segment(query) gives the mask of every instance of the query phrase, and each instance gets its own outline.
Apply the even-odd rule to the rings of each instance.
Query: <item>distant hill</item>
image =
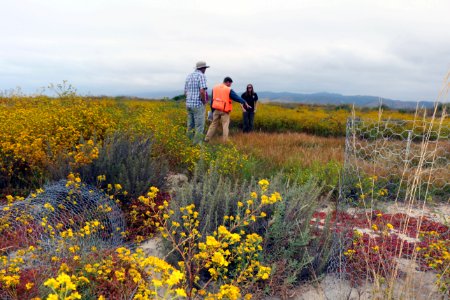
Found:
[[[130,93],[124,93],[124,95],[131,96],[133,96],[141,98],[153,99],[172,98],[182,94],[185,92],[182,90],[172,90],[170,91],[159,91]]]
[[[380,97],[359,95],[347,96],[341,94],[324,92],[308,94],[299,93],[262,91],[264,92],[258,92],[259,98],[264,101],[273,102],[288,102],[309,104],[334,105],[354,104],[359,107],[378,107],[379,105]],[[128,96],[133,96],[141,98],[157,99],[166,98],[172,98],[183,94],[183,91],[180,90],[174,91],[161,91],[145,92],[128,94]],[[397,109],[415,109],[418,102],[388,99],[382,98],[382,103],[390,108]],[[434,103],[430,101],[419,101],[419,107],[432,108]]]
[[[276,92],[265,91],[257,93],[261,100],[267,100],[270,102],[291,102],[309,104],[320,104],[324,105],[328,104],[332,105],[355,104],[355,106],[364,107],[379,107],[380,97],[372,96],[360,96],[362,95],[349,96],[333,93],[328,93],[324,92],[320,93],[307,94],[283,92]],[[418,102],[388,99],[382,98],[382,104],[394,109],[415,109]],[[430,101],[419,101],[419,107],[432,108],[434,103]]]

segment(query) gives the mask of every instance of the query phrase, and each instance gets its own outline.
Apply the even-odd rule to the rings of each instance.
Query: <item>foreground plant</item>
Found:
[[[146,256],[141,248],[133,251],[123,246],[110,253],[103,252],[97,256],[93,256],[88,260],[69,266],[65,263],[61,264],[58,275],[45,281],[44,285],[51,289],[46,299],[80,299],[89,298],[108,299],[123,297],[130,299],[174,299],[183,298],[187,296],[181,286],[184,276],[181,272],[163,260],[152,256]],[[95,263],[88,263],[88,261],[95,261]]]
[[[244,202],[237,202],[237,211],[235,215],[225,216],[222,224],[210,235],[203,237],[199,230],[199,215],[193,204],[180,208],[182,223],[172,220],[175,212],[169,208],[168,202],[164,202],[160,207],[159,224],[159,229],[163,237],[172,243],[173,250],[180,259],[178,265],[185,276],[183,284],[188,299],[204,298],[209,299],[241,299],[243,291],[248,290],[256,281],[269,279],[271,268],[261,264],[262,244],[263,238],[255,233],[248,233],[249,225],[258,219],[266,217],[264,207],[281,201],[281,196],[277,192],[267,195],[269,183],[267,180],[261,180],[259,184],[261,192],[259,196],[256,192],[251,193],[251,198]],[[253,295],[245,294],[244,298],[250,299]]]

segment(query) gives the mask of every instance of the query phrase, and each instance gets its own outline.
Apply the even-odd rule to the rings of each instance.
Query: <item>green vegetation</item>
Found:
[[[288,289],[304,280],[317,280],[329,266],[331,256],[344,253],[355,269],[353,274],[372,274],[371,280],[377,279],[377,270],[369,270],[367,260],[382,261],[379,254],[403,257],[394,251],[395,243],[387,239],[382,253],[375,239],[361,233],[354,237],[345,230],[358,226],[367,230],[400,230],[405,223],[382,219],[382,214],[358,219],[347,213],[333,211],[339,177],[343,163],[344,143],[349,107],[260,104],[255,121],[256,132],[248,134],[238,133],[241,115],[238,109],[233,110],[231,143],[223,144],[217,139],[202,145],[193,145],[186,135],[186,110],[181,96],[166,101],[149,101],[121,98],[81,98],[57,85],[58,100],[41,96],[33,98],[20,97],[0,98],[0,199],[2,206],[0,218],[0,281],[0,296],[12,298],[42,297],[70,292],[74,298],[124,295],[128,298],[149,296],[179,298],[238,299],[253,293],[256,298],[269,294],[286,294]],[[119,233],[134,248],[157,232],[165,239],[164,250],[167,261],[146,256],[141,250],[133,251],[123,247],[100,252],[96,249],[83,252],[71,245],[69,232],[82,240],[92,232],[102,230],[99,220],[82,220],[79,227],[72,218],[65,224],[54,224],[46,217],[40,222],[35,222],[24,212],[17,220],[12,212],[17,213],[21,198],[50,181],[68,178],[69,195],[76,196],[77,188],[86,183],[101,189],[108,199],[119,205],[127,223],[127,230]],[[353,182],[357,190],[351,195],[363,200],[375,195],[381,201],[396,191],[373,188],[377,178],[373,176],[366,182]],[[45,256],[31,232],[47,231],[65,250],[54,257]],[[37,256],[51,266],[45,274],[25,265],[27,258]],[[412,120],[415,115],[386,110],[383,118]],[[179,185],[168,186],[167,177],[178,173],[184,173],[188,179]],[[355,111],[358,117],[378,120],[378,110]],[[12,222],[35,227],[26,229],[27,234],[17,236]],[[347,234],[352,241],[345,240],[336,248],[335,233]],[[56,208],[46,202],[41,210],[50,213]],[[444,241],[446,225],[435,237]],[[415,251],[412,243],[408,249]]]

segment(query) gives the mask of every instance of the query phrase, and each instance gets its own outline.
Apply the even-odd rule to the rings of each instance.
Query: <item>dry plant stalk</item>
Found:
[[[383,113],[381,102],[378,114],[378,121],[374,126],[374,132],[369,133],[375,136],[375,142],[360,142],[358,134],[355,129],[356,112],[353,108],[352,117],[349,124],[352,129],[350,136],[347,136],[347,148],[360,149],[366,147],[375,158],[366,161],[356,156],[356,151],[352,152],[353,157],[345,158],[357,167],[358,173],[358,185],[361,195],[368,194],[368,199],[362,198],[362,206],[369,226],[376,226],[374,222],[376,206],[376,175],[386,175],[394,171],[401,175],[394,201],[394,207],[405,206],[408,213],[398,231],[400,235],[406,236],[411,226],[411,213],[420,207],[419,215],[416,214],[416,233],[415,240],[419,240],[420,229],[425,216],[425,212],[430,198],[430,188],[432,184],[436,161],[442,151],[438,146],[444,144],[444,152],[449,150],[449,142],[440,140],[444,122],[447,117],[445,106],[439,117],[438,106],[439,102],[443,102],[448,96],[450,85],[449,81],[450,71],[444,80],[444,84],[435,103],[434,110],[431,117],[427,117],[425,110],[422,117],[417,105],[411,132],[421,131],[422,141],[414,143],[409,137],[404,161],[389,161],[386,149],[396,143],[401,144],[401,142],[384,139],[384,130],[388,131],[389,120],[383,120]],[[409,258],[409,268],[410,272],[406,272],[405,284],[399,286],[398,277],[401,272],[398,261],[404,257],[405,251],[405,243],[400,242],[395,250],[396,255],[394,267],[387,266],[382,263],[375,269],[371,269],[373,265],[367,256],[366,260],[367,274],[365,282],[367,287],[371,285],[374,296],[390,299],[408,296],[416,296],[411,294],[414,290],[414,271],[417,264],[418,252],[415,246]],[[363,190],[364,174],[371,174],[371,190],[367,192]],[[419,154],[417,159],[412,165],[411,150]],[[386,272],[386,277],[380,281],[380,268]],[[444,168],[439,173],[448,176],[448,169]],[[378,246],[369,243],[373,240],[369,239],[368,249]]]

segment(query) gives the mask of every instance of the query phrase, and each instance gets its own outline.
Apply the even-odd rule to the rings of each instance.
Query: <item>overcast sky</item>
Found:
[[[0,0],[0,91],[20,86],[27,93],[35,92],[38,88],[67,80],[83,94],[110,95],[182,90],[186,76],[194,67],[197,60],[204,60],[211,66],[206,73],[210,89],[227,75],[234,79],[233,89],[242,93],[247,83],[254,83],[255,91],[322,92],[334,92],[349,95],[370,95],[403,100],[435,100],[450,66],[450,0],[399,1],[391,0],[366,1],[362,0],[297,1],[231,0],[223,1],[201,0],[148,0],[144,1],[92,0]]]

